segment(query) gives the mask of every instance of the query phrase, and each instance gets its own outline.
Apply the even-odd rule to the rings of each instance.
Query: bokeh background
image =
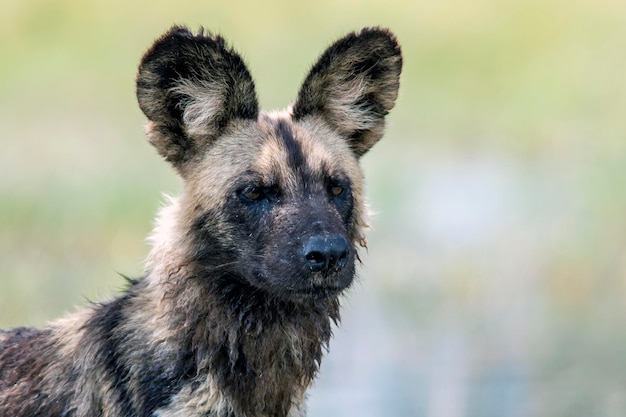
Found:
[[[625,416],[626,404],[626,2],[614,0],[334,1],[153,1],[3,0],[0,4],[0,327],[42,324],[90,301],[109,297],[124,286],[123,275],[140,276],[152,219],[163,200],[162,193],[177,194],[181,182],[143,138],[144,119],[133,96],[136,65],[148,45],[174,22],[221,32],[243,53],[251,69],[263,108],[283,108],[292,100],[311,63],[332,40],[363,25],[390,26],[403,45],[405,63],[399,100],[389,119],[386,137],[363,160],[372,207],[377,212],[359,280],[344,304],[344,317],[309,400],[310,416],[409,416],[426,417]]]

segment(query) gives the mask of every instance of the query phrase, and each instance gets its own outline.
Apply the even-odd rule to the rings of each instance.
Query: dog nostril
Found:
[[[310,265],[324,265],[325,261],[325,257],[322,253],[315,251],[311,252],[310,252],[305,255],[306,260],[308,261]]]
[[[345,252],[341,253],[336,262],[337,266],[341,268],[345,266],[347,262],[348,254],[347,249]]]
[[[303,254],[306,261],[306,265],[314,272],[327,272],[332,269],[339,269],[344,267],[347,263],[349,251],[348,245],[345,239],[341,236],[329,236],[320,235],[316,236],[312,236],[305,244],[303,248]]]

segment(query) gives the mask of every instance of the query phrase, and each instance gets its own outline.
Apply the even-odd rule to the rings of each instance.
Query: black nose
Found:
[[[304,245],[303,250],[303,255],[307,266],[314,272],[328,272],[332,270],[338,270],[344,267],[347,262],[349,249],[347,241],[344,237],[337,235],[317,235],[309,238]]]

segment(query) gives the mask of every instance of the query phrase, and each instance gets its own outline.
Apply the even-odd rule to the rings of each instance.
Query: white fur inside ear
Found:
[[[365,103],[359,105],[359,100],[371,90],[361,77],[353,80],[349,81],[334,83],[334,89],[329,92],[327,107],[330,112],[333,116],[335,124],[343,133],[347,133],[359,130],[368,130],[373,128],[380,122],[379,118],[368,109]]]
[[[178,84],[171,91],[175,94],[183,96],[178,105],[183,111],[183,116],[182,118],[186,133],[191,137],[197,139],[214,136],[217,132],[217,128],[214,122],[217,116],[224,110],[227,86],[226,83],[211,81],[181,79]]]

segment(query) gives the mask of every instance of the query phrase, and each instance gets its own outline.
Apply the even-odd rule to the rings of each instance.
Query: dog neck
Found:
[[[286,416],[291,409],[303,401],[304,392],[318,371],[322,356],[331,336],[331,324],[339,321],[339,302],[337,297],[296,301],[287,301],[275,298],[242,282],[235,277],[206,275],[195,273],[185,278],[185,285],[176,284],[170,287],[184,290],[165,295],[178,318],[171,329],[178,345],[180,366],[186,368],[186,374],[196,383],[200,384],[208,376],[226,397],[236,415],[259,415]]]

